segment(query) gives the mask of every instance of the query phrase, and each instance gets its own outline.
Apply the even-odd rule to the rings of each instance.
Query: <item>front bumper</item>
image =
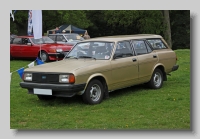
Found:
[[[51,53],[47,54],[49,55],[49,59],[52,60],[61,60],[68,54],[67,50],[66,52],[55,53]]]
[[[63,58],[65,57],[66,53],[67,52],[62,52],[58,53],[49,53],[48,55],[52,57]]]
[[[172,67],[172,71],[174,71],[178,70],[179,66],[180,65],[175,65]]]
[[[20,85],[23,89],[24,88],[28,89],[28,93],[30,94],[34,94],[34,91],[33,90],[37,88],[38,89],[51,89],[52,91],[52,96],[58,96],[67,97],[71,97],[77,94],[78,92],[83,91],[86,85],[86,83],[82,84],[75,85],[73,84],[49,84],[35,83],[25,82],[21,82]]]

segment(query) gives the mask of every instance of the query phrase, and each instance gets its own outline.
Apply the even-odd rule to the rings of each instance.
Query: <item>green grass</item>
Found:
[[[17,72],[13,72],[10,88],[10,129],[56,129],[79,130],[83,129],[86,130],[90,129],[107,130],[141,130],[145,129],[154,130],[178,130],[182,129],[187,130],[191,130],[190,111],[190,50],[175,50],[178,58],[179,69],[176,71],[171,73],[171,76],[168,76],[168,81],[165,81],[162,88],[158,90],[153,90],[148,88],[143,85],[136,86],[116,91],[110,93],[110,98],[105,100],[100,105],[87,105],[83,103],[81,97],[77,96],[70,98],[57,98],[52,101],[41,101],[34,95],[27,94],[27,90],[20,87],[19,84],[22,81]],[[10,61],[10,71],[12,72],[28,65],[33,61],[21,60]]]

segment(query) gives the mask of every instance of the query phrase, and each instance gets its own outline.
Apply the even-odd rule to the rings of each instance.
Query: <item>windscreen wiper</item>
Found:
[[[69,56],[65,57],[65,59],[69,58],[73,58],[78,59],[77,57],[73,56]]]
[[[79,56],[79,58],[92,58],[96,60],[96,58],[95,57],[87,56]]]

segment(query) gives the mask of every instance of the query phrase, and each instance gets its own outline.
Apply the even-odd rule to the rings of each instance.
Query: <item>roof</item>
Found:
[[[84,34],[86,30],[82,29],[72,25],[68,24],[63,24],[65,25],[61,25],[59,28],[59,32],[64,32],[62,31],[69,32],[73,31],[74,33],[83,34]],[[50,29],[52,30],[47,30],[50,31],[54,31],[57,29]]]
[[[134,35],[122,35],[110,36],[98,37],[89,39],[84,41],[84,42],[89,41],[113,41],[111,42],[116,41],[128,40],[133,39],[139,39],[154,38],[162,38],[162,36],[154,34],[138,34]]]
[[[73,34],[71,35],[75,34],[73,35],[78,35],[78,33],[59,33],[61,34],[58,33],[56,34],[48,34],[49,36],[52,35],[68,35]]]

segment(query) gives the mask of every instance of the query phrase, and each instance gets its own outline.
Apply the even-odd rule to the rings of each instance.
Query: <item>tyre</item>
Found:
[[[13,58],[11,54],[10,56],[10,60],[13,60]]]
[[[159,69],[155,69],[152,75],[151,79],[148,83],[149,87],[153,89],[158,89],[162,87],[163,83],[163,74],[161,70]]]
[[[47,53],[43,51],[41,53],[40,59],[44,62],[48,62],[49,61],[49,57]],[[39,55],[40,55],[40,54],[39,53]]]
[[[50,100],[55,99],[55,96],[47,95],[37,95],[40,100]]]
[[[91,105],[98,104],[102,102],[104,94],[103,87],[102,83],[98,80],[94,79],[96,80],[92,80],[88,85],[83,95],[82,96],[84,102]]]

